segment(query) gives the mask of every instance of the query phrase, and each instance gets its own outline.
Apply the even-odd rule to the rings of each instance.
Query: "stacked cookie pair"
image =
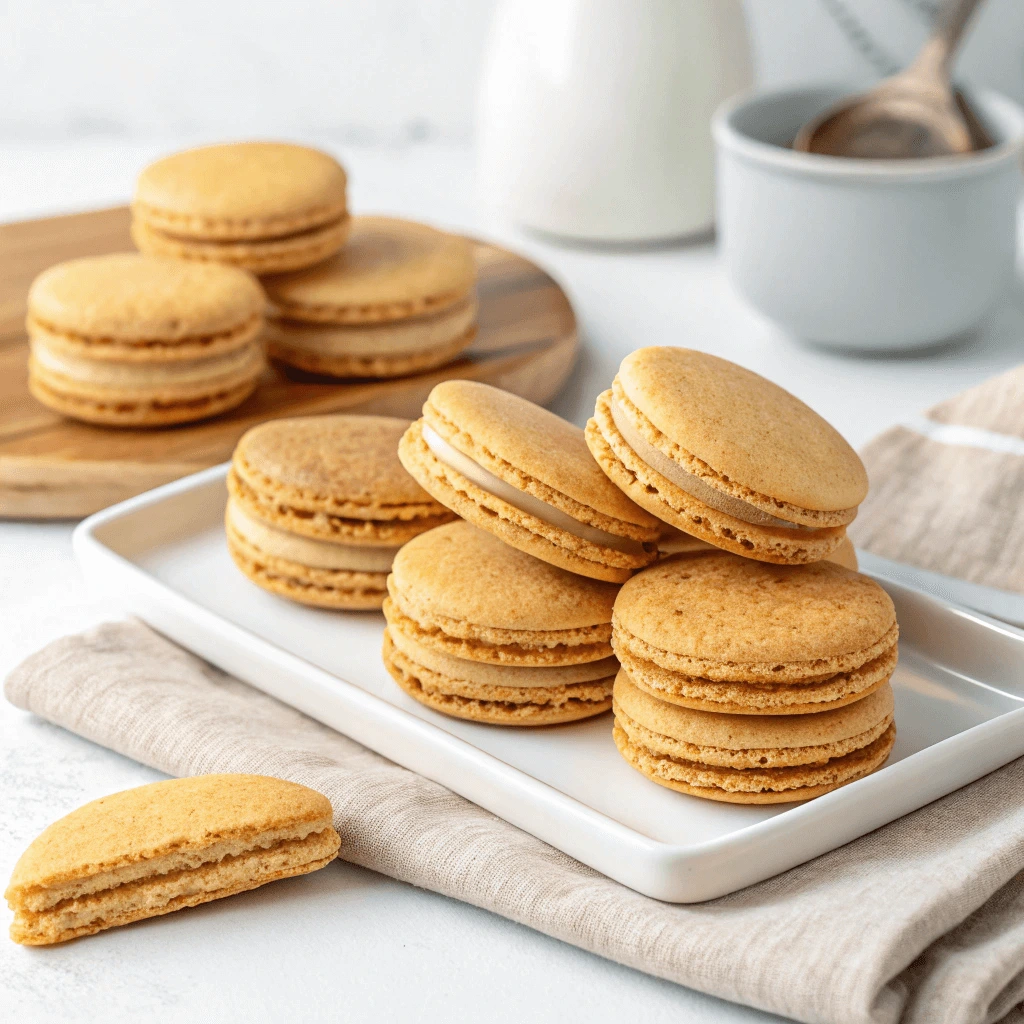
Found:
[[[476,331],[475,266],[469,241],[417,223],[387,217],[349,216],[346,172],[332,156],[306,147],[279,143],[254,142],[212,146],[174,154],[147,167],[139,177],[132,207],[132,235],[141,251],[153,255],[236,266],[260,275],[271,303],[267,353],[278,362],[311,373],[340,378],[388,378],[421,372],[451,361],[472,342]]]
[[[228,550],[235,563],[250,580],[273,594],[314,607],[341,609],[380,609],[386,594],[386,580],[401,544],[455,517],[420,488],[398,462],[397,445],[409,421],[375,416],[334,415],[271,421],[248,430],[236,447],[227,481],[229,494],[225,517]]]
[[[856,556],[844,534],[868,488],[861,461],[836,431],[795,397],[746,369],[705,354],[681,349],[653,348],[636,351],[624,360],[611,388],[599,397],[585,436],[596,461],[624,492],[668,526],[667,558],[626,583],[615,602],[612,644],[622,665],[614,687],[615,741],[625,760],[654,781],[682,792],[727,802],[772,803],[809,799],[868,774],[883,764],[896,739],[890,678],[896,666],[898,630],[892,601],[877,584],[856,572]]]

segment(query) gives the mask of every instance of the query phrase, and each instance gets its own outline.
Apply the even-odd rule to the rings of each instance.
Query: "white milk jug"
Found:
[[[523,226],[573,239],[615,242],[652,241],[678,238],[707,230],[713,223],[713,150],[708,119],[720,101],[751,85],[752,74],[748,39],[740,0],[500,0],[486,50],[478,107],[478,194],[481,202]]]

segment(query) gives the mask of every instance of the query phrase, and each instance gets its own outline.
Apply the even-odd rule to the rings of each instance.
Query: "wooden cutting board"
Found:
[[[578,347],[575,316],[566,295],[545,272],[521,256],[488,244],[476,243],[480,305],[478,338],[465,357],[441,370],[389,382],[336,383],[296,372],[270,368],[256,393],[233,412],[198,424],[160,429],[117,429],[92,426],[65,419],[43,407],[30,396],[26,388],[27,338],[24,330],[25,296],[33,277],[48,266],[73,257],[132,249],[127,207],[0,226],[0,518],[77,518],[163,483],[228,459],[241,433],[260,421],[287,416],[345,411],[416,417],[430,389],[447,378],[479,379],[544,405],[554,397],[571,374]]]

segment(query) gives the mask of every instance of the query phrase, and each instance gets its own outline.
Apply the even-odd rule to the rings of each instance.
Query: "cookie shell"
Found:
[[[246,272],[218,265],[204,266],[135,253],[117,253],[72,260],[47,269],[34,280],[28,294],[28,317],[42,329],[100,342],[105,339],[136,344],[155,342],[188,342],[220,333],[232,333],[243,327],[250,329],[255,319],[261,320],[265,299],[257,281]]]
[[[436,313],[464,301],[473,288],[476,273],[470,241],[415,222],[386,217],[362,216],[353,218],[346,247],[330,260],[303,272],[270,277],[263,283],[278,314],[289,319],[313,323],[354,324],[386,322]]]
[[[614,612],[616,631],[646,645],[654,660],[671,670],[705,678],[739,681],[787,682],[851,670],[878,656],[895,642],[897,625],[892,601],[878,583],[828,561],[800,566],[777,566],[716,552],[672,556],[633,578],[619,591]]]
[[[327,153],[307,147],[277,142],[242,142],[203,147],[172,154],[146,167],[139,176],[132,206],[133,214],[154,229],[184,238],[218,240],[265,239],[303,232],[337,220],[346,212],[346,171]]]
[[[757,374],[717,356],[682,348],[650,347],[633,352],[623,360],[616,379],[628,399],[671,445],[703,463],[709,473],[708,482],[755,505],[763,498],[769,502],[768,512],[776,502],[811,511],[838,512],[856,508],[867,494],[867,474],[857,454],[834,428],[795,396]],[[775,505],[775,514],[787,519],[786,510]],[[671,457],[679,455],[669,448],[665,453]]]

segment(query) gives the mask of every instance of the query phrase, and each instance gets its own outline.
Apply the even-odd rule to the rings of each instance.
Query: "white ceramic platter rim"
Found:
[[[127,607],[150,625],[230,673],[338,729],[314,704],[325,693],[345,711],[344,734],[414,771],[432,779],[618,881],[649,896],[672,902],[697,902],[729,893],[814,858],[983,776],[1024,753],[1024,697],[992,686],[992,690],[1022,705],[915,752],[872,775],[822,797],[714,839],[683,846],[652,839],[470,743],[281,648],[190,600],[104,544],[96,534],[120,519],[224,479],[228,466],[220,465],[150,491],[95,514],[77,527],[72,542],[85,577],[115,586]],[[885,584],[934,607],[936,614],[954,615],[979,630],[1002,635],[1019,645],[1024,668],[1024,637],[1008,627],[897,584]],[[948,780],[951,764],[959,771],[953,785]]]

